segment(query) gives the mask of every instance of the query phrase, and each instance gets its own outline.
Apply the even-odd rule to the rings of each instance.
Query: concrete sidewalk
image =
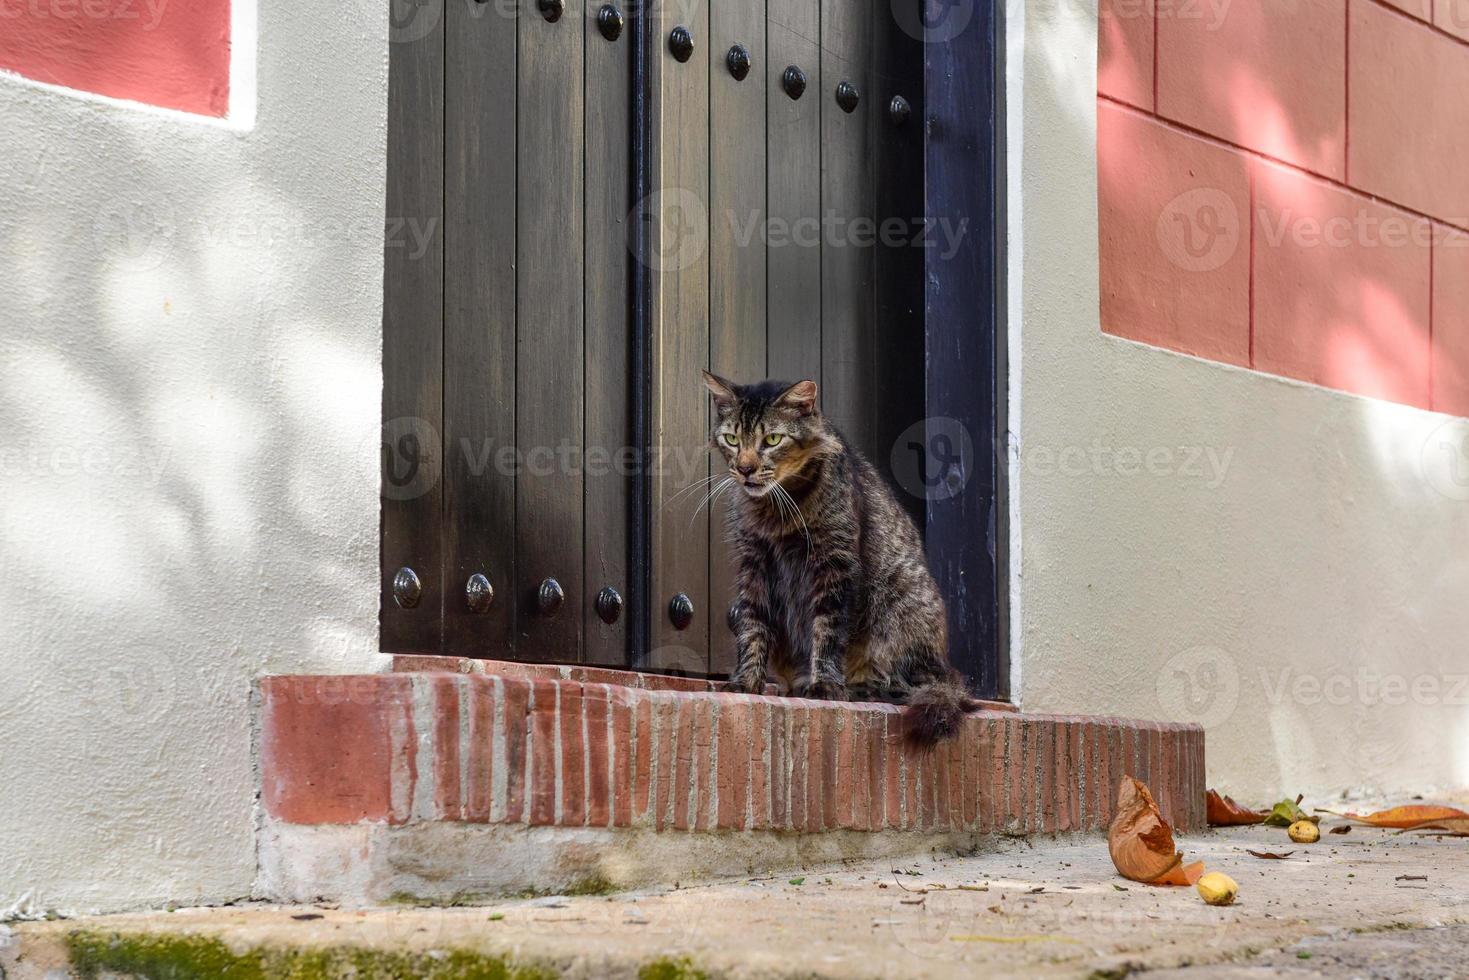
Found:
[[[1121,976],[1150,970],[1168,976],[1206,966],[1209,977],[1287,975],[1414,977],[1465,975],[1469,917],[1469,840],[1421,838],[1361,827],[1310,846],[1293,845],[1282,830],[1259,827],[1197,834],[1179,841],[1186,857],[1233,876],[1241,887],[1236,906],[1212,909],[1190,888],[1156,888],[1125,881],[1114,872],[1102,837],[1039,841],[1007,840],[992,852],[902,864],[856,864],[770,879],[697,884],[613,895],[532,898],[458,909],[399,907],[363,911],[308,907],[250,906],[10,924],[0,936],[0,962],[7,978],[75,976],[78,963],[106,972],[153,976],[329,976],[718,977],[828,977]],[[1246,849],[1294,853],[1283,862],[1252,857]]]

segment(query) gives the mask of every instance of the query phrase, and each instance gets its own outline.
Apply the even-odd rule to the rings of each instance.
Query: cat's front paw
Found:
[[[848,691],[844,682],[832,679],[819,679],[806,684],[803,688],[798,685],[796,691],[796,696],[817,700],[840,701],[850,700]]]
[[[764,692],[766,684],[766,679],[763,673],[757,674],[753,672],[739,672],[730,677],[727,688],[733,693],[760,694]]]

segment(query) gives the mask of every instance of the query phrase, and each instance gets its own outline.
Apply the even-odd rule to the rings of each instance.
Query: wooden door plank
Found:
[[[929,562],[948,603],[951,662],[971,678],[977,695],[992,698],[1008,696],[1008,657],[1000,642],[1003,579],[997,561],[1006,551],[1004,532],[1006,519],[999,490],[996,410],[1004,396],[998,372],[1003,303],[1002,132],[1003,27],[1001,5],[979,5],[967,30],[925,44],[924,71],[932,125],[925,128],[925,213],[931,221],[950,222],[948,238],[958,247],[925,249],[927,410],[930,419],[955,419],[947,428],[967,433],[958,491],[931,494],[927,515]]]
[[[649,487],[651,569],[649,644],[645,665],[656,670],[704,671],[708,669],[709,523],[707,508],[692,517],[674,498],[707,474],[707,392],[698,372],[709,363],[709,251],[708,247],[709,167],[708,112],[709,60],[701,54],[710,44],[708,4],[656,4],[644,8],[651,19],[649,122],[652,136],[648,197],[640,206],[640,217],[649,222],[647,257],[652,295],[648,348],[652,388],[649,411],[652,460]],[[693,33],[694,55],[681,64],[669,50],[669,34],[680,25]],[[682,592],[693,602],[693,621],[681,631],[670,621],[670,601]]]
[[[826,107],[819,48],[821,0],[768,0],[768,52],[766,65],[769,241],[768,246],[768,369],[772,376],[792,381],[808,378],[821,381],[821,243],[820,158],[821,116]],[[806,74],[806,91],[797,99],[791,99],[781,82],[787,66],[796,66]]]
[[[384,260],[383,443],[380,626],[382,650],[395,652],[438,653],[441,647],[443,594],[440,539],[442,448],[443,294],[443,158],[444,32],[442,10],[417,9],[416,17],[434,17],[431,31],[390,45],[386,218]],[[393,598],[393,579],[400,566],[414,569],[423,591],[415,608],[401,608]]]
[[[821,126],[821,208],[824,226],[821,272],[822,409],[865,455],[875,456],[874,271],[874,249],[876,237],[874,169],[870,120],[877,107],[872,86],[873,0],[821,0],[821,73],[823,80]],[[837,90],[845,82],[857,93],[857,105],[850,113],[837,102]]]
[[[632,444],[630,409],[631,354],[628,216],[630,211],[631,69],[632,32],[625,27],[616,40],[606,40],[596,22],[603,0],[588,0],[584,3],[586,136],[585,343],[586,348],[584,554],[586,600],[583,615],[584,659],[591,663],[624,666],[627,662],[627,602],[633,584],[629,579],[630,486],[627,451]],[[604,587],[613,589],[624,599],[623,613],[610,625],[598,615],[595,598]]]
[[[874,110],[870,118],[875,146],[877,210],[880,234],[875,257],[874,407],[872,463],[893,483],[899,500],[922,529],[926,518],[925,498],[911,477],[900,480],[893,467],[894,452],[907,453],[908,433],[924,419],[924,249],[908,244],[923,216],[923,134],[924,104],[923,53],[920,39],[895,21],[892,4],[874,2]],[[906,119],[899,122],[890,109],[895,96],[904,99],[910,108]],[[881,234],[884,224],[898,231],[896,235]]]
[[[763,235],[766,181],[765,117],[768,67],[765,63],[766,27],[764,3],[757,0],[716,4],[711,11],[711,43],[708,53],[710,77],[710,364],[716,374],[745,383],[761,379],[766,375],[766,252]],[[736,596],[735,577],[726,528],[727,500],[721,500],[711,509],[709,626],[711,671],[722,675],[733,671],[736,645],[728,626],[728,611]],[[753,64],[743,81],[735,78],[728,69],[727,54],[736,43],[748,51]],[[711,475],[722,477],[725,471],[719,456],[711,457]]]
[[[580,463],[584,433],[583,252],[584,36],[581,18],[568,15],[550,23],[531,5],[518,5],[517,205],[524,219],[517,224],[517,313],[515,354],[517,377],[516,444],[520,465],[516,483],[517,654],[537,660],[577,661],[581,658],[582,611],[585,601],[583,566],[583,488]],[[536,600],[539,584],[550,578],[559,583],[565,599],[553,615],[539,614]]]
[[[445,226],[444,421],[446,454],[444,506],[446,651],[458,656],[513,657],[516,620],[515,531],[515,474],[505,451],[515,445],[516,393],[516,153],[505,137],[516,132],[516,24],[513,12],[468,0],[447,0],[445,54],[449,83],[445,93]],[[495,597],[488,611],[474,612],[465,597],[466,582],[476,573],[486,575]]]

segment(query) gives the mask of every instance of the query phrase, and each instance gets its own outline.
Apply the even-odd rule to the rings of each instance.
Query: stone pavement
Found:
[[[1181,837],[1184,855],[1233,876],[1241,886],[1238,903],[1225,909],[1206,906],[1193,889],[1148,887],[1117,877],[1101,836],[1002,841],[990,852],[901,863],[854,863],[765,879],[706,882],[608,895],[546,896],[457,908],[390,907],[365,911],[302,906],[246,906],[10,924],[0,934],[0,964],[9,978],[76,975],[76,963],[113,973],[153,976],[472,976],[677,978],[1074,976],[1103,978],[1155,971],[1161,976],[1198,972],[1213,977],[1315,976],[1426,977],[1469,975],[1469,840],[1421,838],[1361,827],[1310,846],[1293,845],[1283,831],[1258,826]],[[1295,852],[1283,862],[1252,857],[1246,849]]]

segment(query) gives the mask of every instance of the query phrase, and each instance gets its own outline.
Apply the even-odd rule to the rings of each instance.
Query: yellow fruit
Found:
[[[1199,879],[1196,886],[1199,893],[1207,904],[1215,906],[1225,906],[1233,903],[1238,893],[1238,884],[1227,875],[1217,872],[1212,872],[1204,875]]]
[[[1320,838],[1319,828],[1309,820],[1301,820],[1289,825],[1288,834],[1291,840],[1297,843],[1308,844],[1317,842]]]

